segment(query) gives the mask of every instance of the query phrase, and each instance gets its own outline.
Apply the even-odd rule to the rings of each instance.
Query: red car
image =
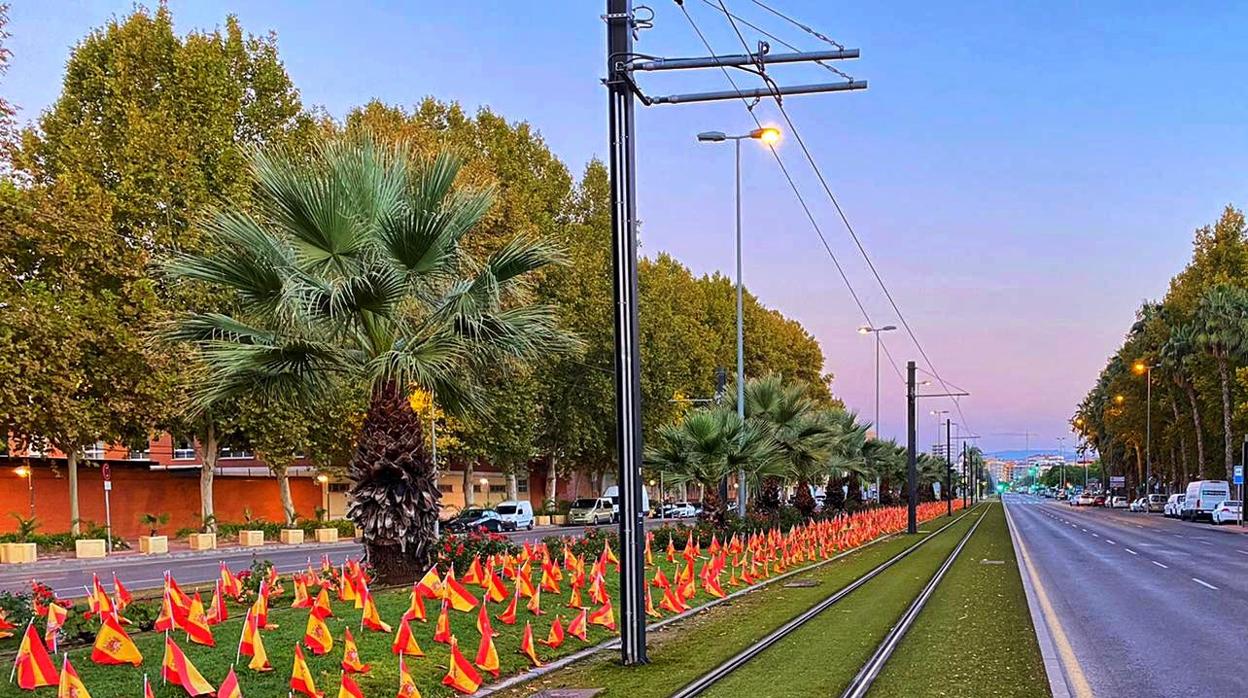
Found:
[[[1104,506],[1106,502],[1106,498],[1104,494],[1100,494],[1095,496],[1093,503],[1094,506]]]

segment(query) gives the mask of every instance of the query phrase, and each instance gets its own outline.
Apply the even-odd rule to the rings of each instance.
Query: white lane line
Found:
[[[1112,545],[1116,545],[1115,541],[1112,540],[1107,538],[1106,541],[1108,543]]]
[[[1099,538],[1100,537],[1098,533],[1092,532],[1092,535]]]
[[[1088,532],[1088,529],[1080,527],[1083,532]]]
[[[1248,550],[1236,550],[1241,554],[1248,555]]]
[[[1218,590],[1218,587],[1208,583],[1198,578],[1193,578],[1191,580],[1203,586],[1212,590]]]
[[[1168,569],[1168,566],[1155,560],[1150,562],[1155,565],[1158,566],[1164,569]]]
[[[1134,555],[1138,555],[1139,554],[1135,551],[1129,548],[1124,548],[1125,551],[1130,554]]]

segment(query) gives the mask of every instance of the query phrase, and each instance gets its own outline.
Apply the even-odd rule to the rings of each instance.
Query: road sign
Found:
[[[1110,487],[1121,487],[1125,486],[1125,476],[1110,476]]]
[[[106,462],[101,464],[101,471],[102,479],[106,482],[111,481],[111,466]]]
[[[1244,485],[1244,465],[1235,465],[1233,472],[1233,484],[1238,485]]]

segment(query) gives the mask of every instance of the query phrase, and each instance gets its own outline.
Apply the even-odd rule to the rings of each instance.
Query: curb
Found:
[[[1040,609],[1031,577],[1025,567],[1021,552],[1019,536],[1008,506],[1002,502],[1018,568],[1025,592],[1030,616],[1039,646],[1051,694],[1055,698],[1071,698],[1072,694],[1067,683],[1065,673],[1048,627],[1046,619]]]
[[[326,544],[310,543],[295,545],[274,544],[270,545],[245,547],[241,546],[222,547],[203,551],[182,551],[157,555],[125,554],[102,558],[82,559],[69,557],[44,560],[26,564],[6,564],[0,568],[0,577],[11,574],[68,568],[77,569],[90,569],[95,566],[109,567],[113,568],[145,564],[163,560],[184,560],[202,557],[206,558],[247,553],[256,554],[304,550],[309,552],[330,551],[351,547],[358,547],[362,543],[352,540]]]

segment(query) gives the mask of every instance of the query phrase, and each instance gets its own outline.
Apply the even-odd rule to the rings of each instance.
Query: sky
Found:
[[[870,84],[866,91],[786,98],[785,107],[930,361],[946,382],[972,393],[957,405],[935,398],[919,402],[919,447],[935,439],[935,410],[951,409],[962,433],[977,433],[984,449],[1058,449],[1071,414],[1146,299],[1158,299],[1189,257],[1193,229],[1216,220],[1224,206],[1248,204],[1248,93],[1242,85],[1248,70],[1248,4],[1212,2],[856,2],[767,0],[769,4],[863,55],[838,67]],[[178,31],[218,27],[233,12],[251,33],[276,32],[284,62],[307,105],[320,105],[337,117],[371,99],[409,106],[430,95],[531,123],[574,173],[607,154],[604,1],[366,2],[171,0]],[[821,343],[835,392],[869,421],[874,416],[874,344],[855,330],[865,321],[770,154],[749,141],[743,145],[744,277],[761,302],[801,321]],[[695,142],[698,131],[744,132],[754,125],[741,103],[637,107],[637,172],[643,255],[670,252],[699,274],[733,268],[732,147]],[[57,97],[68,51],[89,29],[132,10],[132,2],[15,0],[10,10],[12,63],[0,89],[31,120]],[[777,149],[875,325],[901,324],[789,132]],[[648,0],[655,9],[654,27],[641,33],[636,51],[659,56],[702,56],[707,52],[674,2]],[[828,45],[749,0],[724,0],[730,10],[807,51]],[[721,71],[703,70],[638,78],[644,92],[654,95],[729,88]],[[744,49],[712,0],[686,0],[686,7],[717,53],[740,53]],[[904,439],[906,389],[887,360],[882,370],[880,432]],[[816,66],[772,67],[780,85],[838,80]],[[909,358],[932,370],[905,332],[884,336],[901,371]],[[764,123],[783,123],[774,105],[763,102],[754,111]],[[739,72],[738,83],[757,87],[758,78]],[[758,36],[743,26],[751,48]]]

